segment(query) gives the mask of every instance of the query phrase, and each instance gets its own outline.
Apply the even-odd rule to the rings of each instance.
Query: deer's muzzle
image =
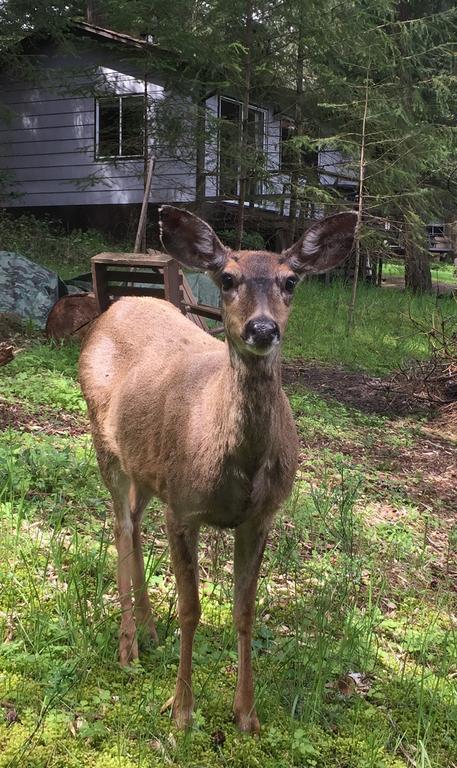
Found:
[[[278,324],[271,318],[261,316],[253,319],[249,320],[245,327],[242,337],[246,344],[264,352],[268,351],[271,347],[280,343],[280,332]]]

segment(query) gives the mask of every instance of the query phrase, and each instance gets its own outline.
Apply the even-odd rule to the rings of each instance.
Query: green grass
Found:
[[[400,420],[362,412],[293,386],[288,390],[302,442],[300,473],[293,496],[278,518],[265,557],[259,588],[254,654],[258,708],[263,728],[259,739],[243,737],[229,718],[235,683],[236,645],[231,619],[231,533],[207,531],[202,535],[202,619],[195,642],[195,687],[197,710],[192,731],[180,734],[160,708],[172,692],[179,658],[175,584],[171,573],[161,511],[157,503],[145,518],[145,548],[150,591],[158,621],[159,647],[143,647],[140,664],[124,671],[117,664],[118,609],[115,580],[115,557],[107,492],[101,484],[89,435],[50,434],[42,419],[59,421],[65,413],[84,420],[84,405],[75,383],[77,348],[35,343],[0,371],[2,397],[26,413],[28,433],[10,426],[0,436],[0,638],[0,768],[152,768],[169,765],[185,768],[286,768],[290,766],[318,768],[448,768],[457,763],[457,702],[456,698],[457,640],[452,570],[447,569],[457,551],[457,527],[449,522],[451,507],[440,500],[441,477],[425,507],[421,474],[405,476],[400,452],[420,452],[424,423],[413,417]],[[324,288],[306,285],[297,297],[318,330]],[[295,314],[289,346],[299,358],[308,357],[309,328],[299,346],[299,322]],[[327,307],[346,301],[346,293],[333,285]],[[370,291],[364,297],[370,318],[382,316]],[[371,353],[361,352],[359,359],[375,361],[375,340]],[[225,742],[220,745],[214,733],[223,731]],[[333,343],[323,347],[330,362]],[[431,304],[414,305],[427,313]]]
[[[424,331],[431,328],[433,317],[439,315],[457,321],[457,301],[452,297],[414,296],[409,293],[363,285],[359,285],[354,325],[351,333],[347,332],[347,316],[350,297],[350,288],[335,280],[330,286],[310,280],[299,287],[295,295],[284,346],[284,353],[287,358],[315,359],[324,362],[340,364],[356,369],[363,369],[376,373],[388,373],[412,359],[425,359],[429,353],[428,341]]]
[[[452,285],[457,285],[457,276],[455,267],[451,264],[440,262],[431,262],[430,266],[432,277],[432,282],[443,282]],[[405,270],[404,263],[387,262],[383,266],[383,277],[392,276],[404,278]]]

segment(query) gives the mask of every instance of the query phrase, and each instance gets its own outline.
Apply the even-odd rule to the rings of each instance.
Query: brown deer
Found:
[[[234,576],[234,620],[238,635],[238,677],[234,702],[235,720],[242,731],[258,732],[251,661],[251,639],[257,581],[266,539],[274,513],[290,493],[297,466],[298,441],[290,406],[281,386],[280,345],[285,329],[294,288],[304,275],[327,271],[343,261],[352,247],[356,216],[350,212],[337,214],[314,223],[297,243],[281,254],[226,249],[208,224],[186,211],[165,205],[161,210],[161,237],[166,250],[184,266],[208,271],[221,290],[226,342],[222,343],[201,330],[167,302],[149,298],[124,298],[116,302],[95,322],[86,339],[80,359],[80,381],[88,406],[94,442],[101,473],[113,499],[118,560],[118,587],[122,612],[119,653],[123,665],[138,657],[137,624],[157,639],[145,582],[140,526],[143,513],[152,495],[166,504],[166,523],[173,568],[177,582],[180,635],[180,660],[173,702],[173,716],[179,728],[189,725],[193,707],[191,675],[193,638],[200,616],[197,551],[199,529],[202,524],[235,529]]]

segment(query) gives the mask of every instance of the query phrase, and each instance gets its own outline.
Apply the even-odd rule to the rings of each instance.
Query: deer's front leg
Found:
[[[184,527],[174,520],[173,512],[169,509],[166,516],[167,531],[173,568],[177,584],[179,621],[181,634],[180,639],[180,658],[175,693],[173,703],[173,716],[178,728],[186,728],[191,722],[194,702],[192,688],[192,650],[194,634],[200,618],[200,606],[198,590],[198,529]]]
[[[255,707],[251,653],[252,633],[252,628],[255,612],[255,601],[258,576],[265,546],[270,521],[249,521],[239,526],[235,532],[235,547],[234,570],[235,589],[234,600],[234,620],[238,636],[238,676],[234,704],[234,715],[237,724],[241,731],[257,733],[261,730]]]

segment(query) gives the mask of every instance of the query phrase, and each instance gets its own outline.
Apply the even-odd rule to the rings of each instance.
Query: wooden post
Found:
[[[199,216],[203,216],[203,206],[206,194],[206,169],[205,165],[206,159],[206,143],[205,139],[206,125],[206,103],[203,89],[200,87],[197,92],[197,96],[196,105],[197,109],[196,122],[196,134],[195,138],[196,146],[196,178],[195,176],[196,192],[195,196],[197,212]]]
[[[102,313],[109,307],[110,301],[107,285],[106,272],[106,268],[105,264],[97,263],[92,259],[92,271],[93,289],[97,303],[99,312]]]
[[[249,125],[248,120],[251,83],[252,53],[253,29],[253,6],[251,0],[246,0],[246,7],[245,48],[246,52],[245,57],[242,114],[241,142],[240,163],[239,194],[236,230],[236,248],[241,250],[244,228],[245,208],[245,204],[248,180],[247,176],[248,170],[247,166],[248,138]]]
[[[141,245],[147,222],[147,214],[149,198],[155,164],[155,158],[152,156],[149,161],[148,171],[142,206],[138,226],[134,248],[134,253],[139,253],[141,249]]]
[[[376,284],[379,288],[382,284],[383,262],[383,258],[382,255],[379,256],[378,264],[377,277]]]
[[[170,259],[164,267],[163,273],[164,275],[164,279],[165,299],[169,301],[183,311],[181,291],[180,288],[180,276],[178,264],[175,260]]]

